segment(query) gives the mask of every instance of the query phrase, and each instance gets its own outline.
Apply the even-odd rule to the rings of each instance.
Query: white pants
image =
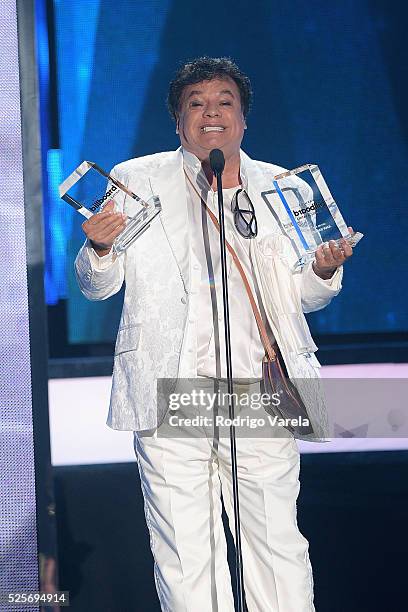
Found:
[[[160,429],[134,433],[134,442],[139,468],[145,504],[145,511],[154,561],[155,582],[162,610],[166,612],[230,612],[234,610],[230,573],[227,562],[226,542],[221,516],[221,491],[231,530],[234,535],[234,523],[229,438],[214,439],[208,436],[174,438],[160,437]],[[249,612],[313,612],[313,576],[308,554],[308,542],[299,531],[296,520],[296,501],[299,491],[299,452],[295,440],[291,436],[282,438],[236,438],[243,564],[246,601]]]

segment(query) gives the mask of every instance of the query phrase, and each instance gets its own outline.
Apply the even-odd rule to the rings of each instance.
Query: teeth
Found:
[[[201,128],[203,132],[219,131],[220,132],[226,129],[220,126],[205,126]]]

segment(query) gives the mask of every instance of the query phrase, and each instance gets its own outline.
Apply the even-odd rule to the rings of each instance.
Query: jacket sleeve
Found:
[[[302,309],[306,313],[322,309],[330,303],[333,297],[337,296],[342,288],[343,266],[339,267],[330,279],[324,280],[317,276],[313,270],[312,266],[312,261],[304,267],[301,273],[301,281],[300,285]]]
[[[95,254],[89,241],[87,240],[79,251],[75,261],[75,273],[80,290],[89,300],[103,300],[108,298],[118,292],[123,284],[124,276],[124,254],[119,257],[113,254],[108,254],[98,262],[98,256]]]

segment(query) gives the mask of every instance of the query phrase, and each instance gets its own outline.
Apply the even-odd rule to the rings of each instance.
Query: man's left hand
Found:
[[[313,269],[316,275],[325,280],[330,279],[333,275],[337,268],[341,266],[348,259],[352,256],[353,250],[344,238],[340,240],[339,247],[334,240],[332,240],[319,246],[315,254],[315,260],[313,263]],[[349,227],[349,232],[353,234],[353,229]]]

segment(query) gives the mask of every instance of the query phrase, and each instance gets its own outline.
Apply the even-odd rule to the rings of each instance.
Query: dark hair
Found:
[[[226,57],[214,58],[205,56],[195,59],[181,66],[177,72],[173,80],[170,82],[167,100],[167,107],[172,117],[176,120],[179,110],[180,101],[184,88],[189,85],[203,81],[229,77],[235,82],[240,92],[241,106],[244,117],[246,118],[251,106],[253,93],[252,92],[250,80],[239,68],[232,60]]]

